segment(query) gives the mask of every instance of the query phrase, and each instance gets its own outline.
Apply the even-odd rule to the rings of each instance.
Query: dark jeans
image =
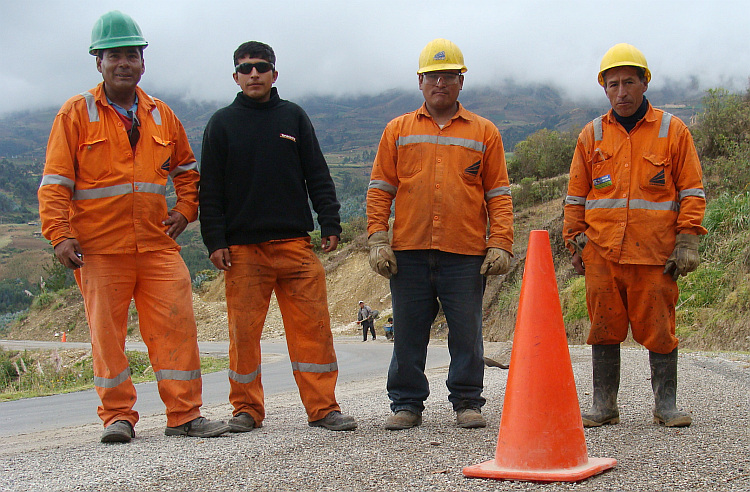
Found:
[[[481,408],[486,401],[482,396],[484,370],[482,328],[482,299],[486,281],[479,271],[484,257],[453,254],[434,250],[396,251],[398,273],[390,279],[392,298],[395,337],[393,354],[388,373],[387,389],[392,411],[408,410],[420,415],[430,391],[424,372],[431,327],[441,305],[449,327],[448,344],[451,360],[446,383],[454,410],[466,408]]]
[[[368,328],[372,335],[372,339],[375,340],[376,336],[374,326],[374,320],[363,320],[361,324],[362,325],[363,335],[363,341],[367,341],[367,336],[368,330]]]

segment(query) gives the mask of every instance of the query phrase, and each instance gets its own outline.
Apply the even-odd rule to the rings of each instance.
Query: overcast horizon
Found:
[[[74,3],[45,0],[31,0],[3,6],[0,21],[0,84],[4,96],[0,101],[0,116],[19,111],[59,106],[68,98],[101,82],[94,58],[88,52],[92,25],[104,13],[115,8],[134,17],[149,44],[144,54],[146,70],[140,85],[149,92],[181,96],[188,100],[229,103],[238,90],[232,79],[232,53],[240,43],[251,39],[266,42],[276,50],[279,93],[285,99],[301,99],[317,95],[376,95],[392,89],[417,90],[416,74],[418,53],[433,38],[446,37],[462,49],[467,67],[465,88],[501,85],[509,79],[518,84],[548,84],[572,99],[607,102],[595,79],[605,50],[619,42],[629,42],[645,53],[652,75],[651,89],[661,89],[672,83],[685,84],[694,79],[701,90],[722,87],[735,91],[746,91],[750,74],[749,26],[750,10],[745,2],[722,0],[713,2],[633,0],[629,3],[582,1],[559,2],[532,0],[517,4],[487,0],[459,3],[437,0],[424,5],[385,0],[377,2],[331,0],[302,2],[285,1],[263,4],[262,11],[242,2],[150,1],[80,0]]]

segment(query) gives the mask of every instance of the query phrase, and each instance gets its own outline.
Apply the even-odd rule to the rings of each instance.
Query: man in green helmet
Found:
[[[104,80],[97,87],[69,99],[58,112],[49,137],[44,174],[38,193],[43,233],[53,246],[59,262],[73,270],[84,299],[94,358],[94,383],[101,402],[97,411],[105,426],[101,442],[130,442],[139,417],[133,406],[137,397],[124,351],[130,300],[135,299],[142,339],[146,343],[168,419],[165,434],[212,438],[230,430],[226,423],[209,421],[200,415],[202,387],[196,327],[192,304],[191,280],[175,239],[197,215],[199,176],[195,159],[181,123],[165,103],[146,94],[137,86],[145,69],[142,50],[148,45],[133,18],[114,10],[102,16],[93,27],[90,53],[96,57],[96,66]],[[171,176],[178,199],[170,211],[165,200],[167,178]]]

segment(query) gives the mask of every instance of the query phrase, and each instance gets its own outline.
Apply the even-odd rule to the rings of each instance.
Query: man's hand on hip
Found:
[[[368,239],[368,245],[370,250],[369,255],[369,262],[372,269],[379,274],[387,278],[391,278],[391,276],[397,273],[397,268],[396,259],[390,245],[387,231],[380,231],[372,234]]]
[[[173,210],[169,212],[169,217],[161,223],[168,227],[166,234],[173,239],[175,239],[184,231],[187,226],[188,222],[186,218],[179,212]]]

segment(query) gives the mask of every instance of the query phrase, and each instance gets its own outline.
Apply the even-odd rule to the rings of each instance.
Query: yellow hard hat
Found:
[[[608,50],[603,57],[600,64],[600,70],[598,76],[598,82],[603,87],[605,86],[603,73],[612,68],[622,66],[630,66],[639,67],[644,69],[647,82],[651,81],[651,73],[647,65],[646,59],[642,52],[632,45],[625,43],[621,43],[615,45]]]
[[[419,59],[419,68],[417,72],[419,74],[426,72],[445,70],[460,70],[462,74],[468,70],[464,63],[463,54],[456,44],[446,39],[439,38],[431,41],[427,44],[420,54]]]

